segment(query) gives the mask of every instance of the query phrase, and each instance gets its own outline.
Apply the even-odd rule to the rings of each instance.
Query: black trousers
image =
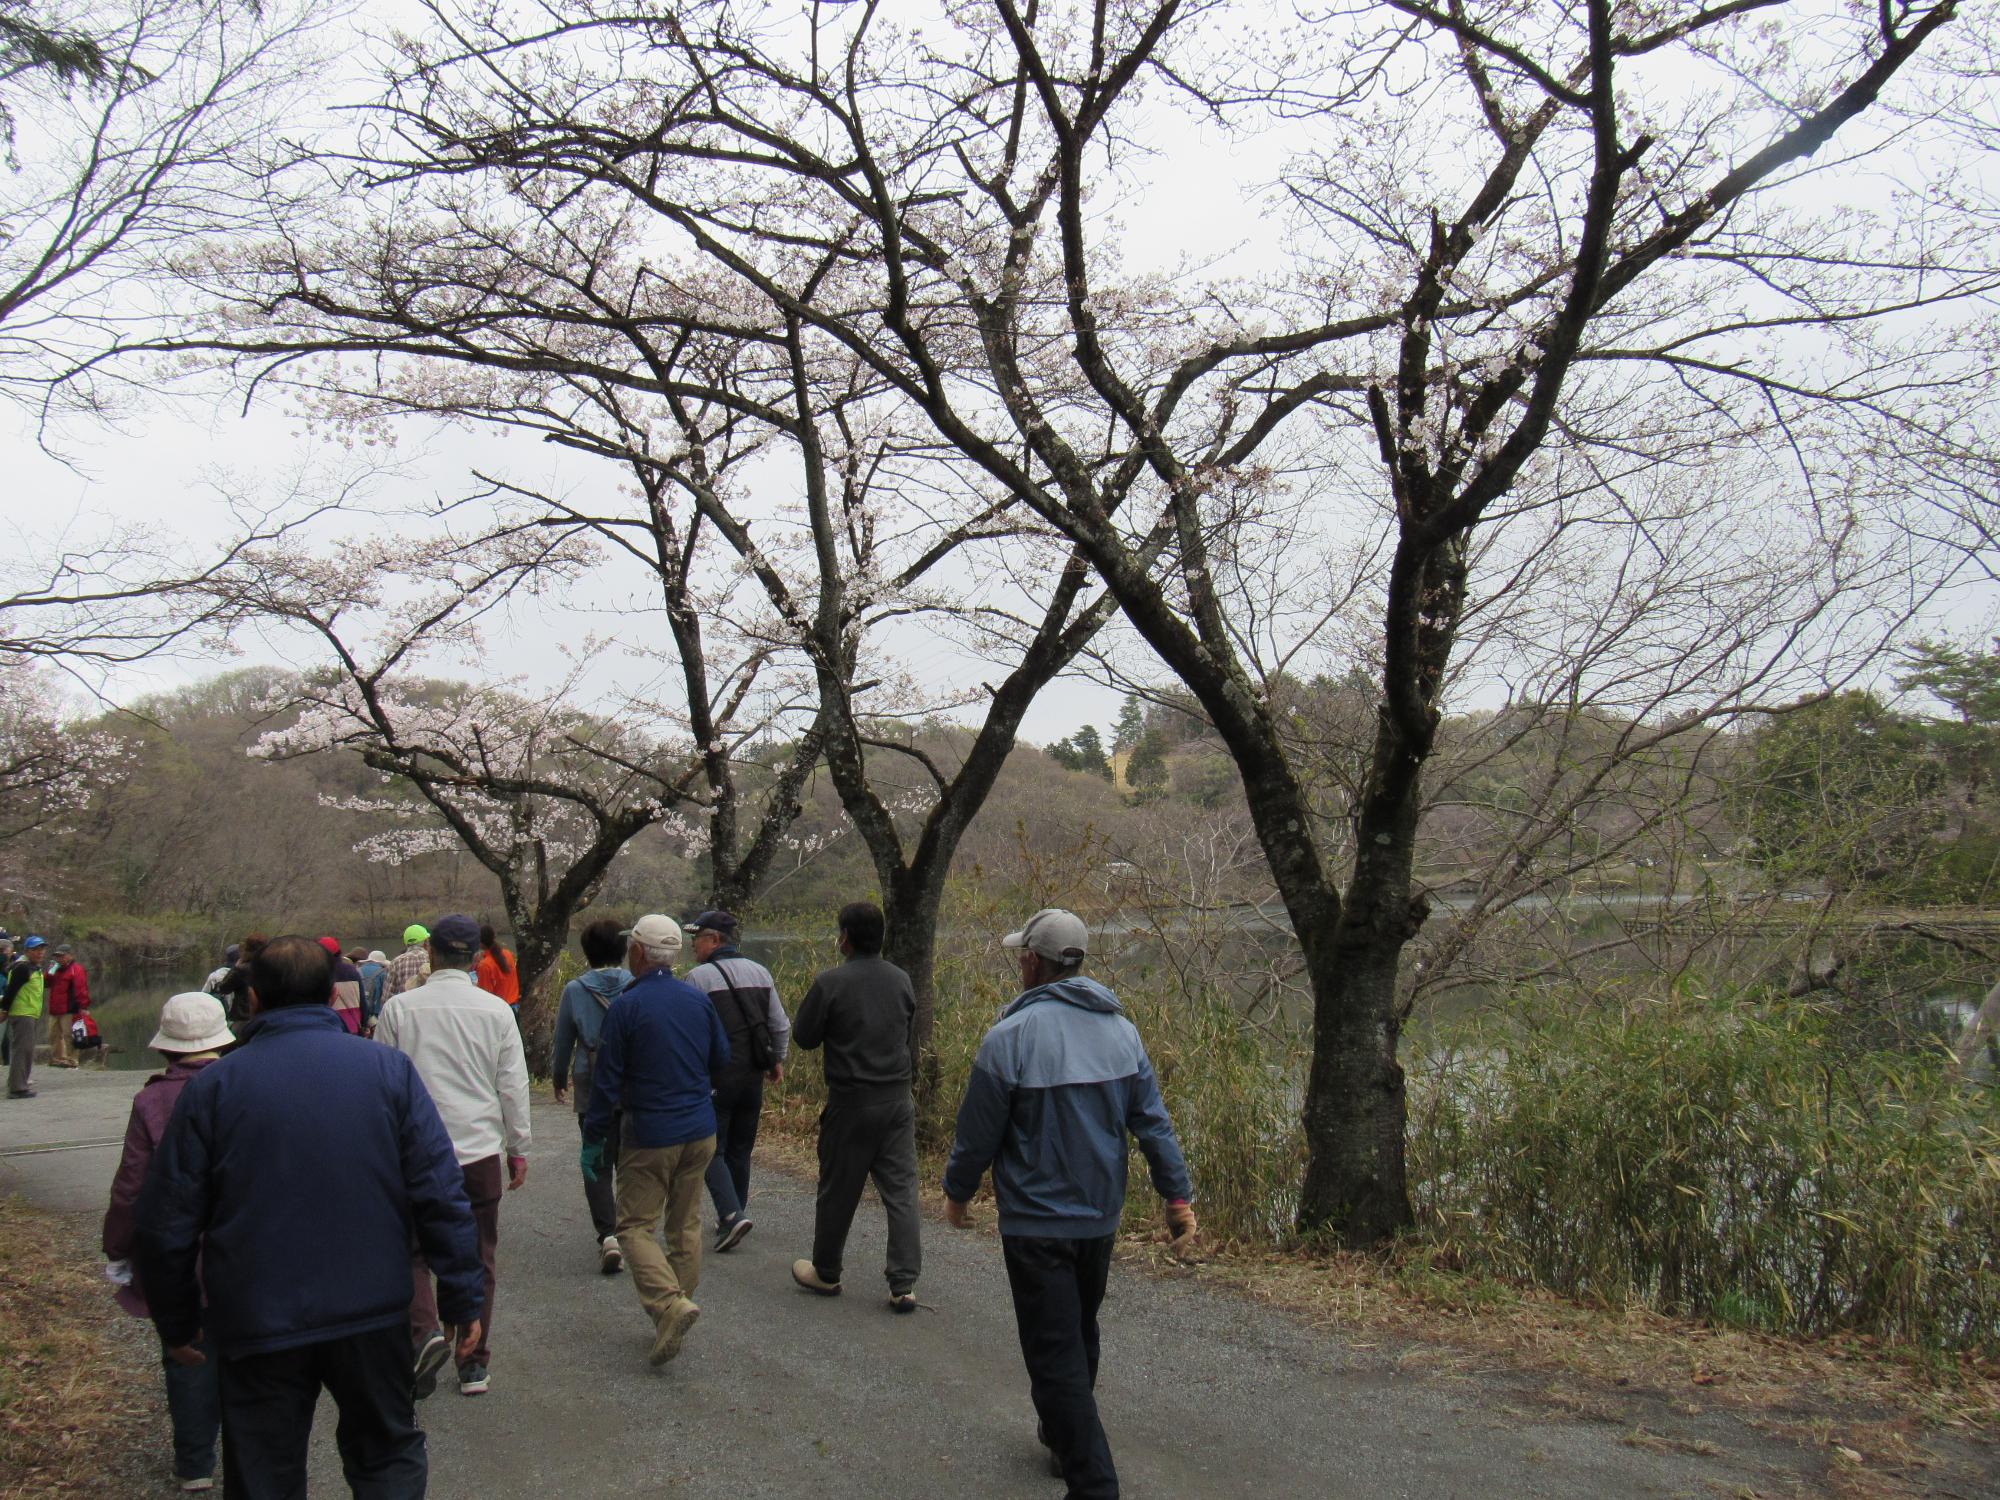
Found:
[[[763,1097],[763,1075],[753,1073],[746,1076],[733,1076],[714,1090],[713,1101],[717,1122],[717,1146],[705,1173],[705,1183],[717,1216],[718,1226],[736,1220],[747,1204],[751,1161],[760,1122]]]
[[[1079,1500],[1115,1500],[1119,1493],[1117,1476],[1093,1394],[1099,1359],[1098,1312],[1105,1294],[1114,1238],[1069,1239],[1003,1235],[1002,1240],[1022,1351],[1031,1384],[1031,1394],[1045,1439],[1062,1463],[1069,1496]]]
[[[322,1387],[331,1394],[339,1411],[336,1440],[348,1486],[356,1500],[423,1500],[428,1476],[425,1439],[415,1420],[409,1331],[400,1318],[388,1328],[266,1354],[221,1359],[219,1370],[223,1443],[224,1490],[231,1500],[304,1500],[307,1494],[307,1455],[314,1410]]]
[[[819,1117],[818,1178],[812,1263],[821,1278],[837,1282],[841,1277],[845,1244],[865,1184],[872,1178],[886,1213],[888,1237],[885,1277],[894,1296],[913,1290],[921,1272],[921,1218],[918,1204],[913,1097],[905,1093],[860,1104],[830,1100]]]

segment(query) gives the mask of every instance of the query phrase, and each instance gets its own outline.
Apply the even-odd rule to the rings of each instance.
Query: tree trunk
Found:
[[[553,982],[565,942],[571,914],[565,913],[559,925],[545,920],[539,924],[516,925],[516,954],[520,984],[520,997],[517,1012],[530,1074],[538,1079],[546,1076],[552,1052],[556,1002]]]
[[[916,1002],[913,1042],[920,1145],[935,1146],[948,1143],[933,1138],[941,1132],[927,1127],[940,1083],[940,1071],[933,1042],[936,1018],[936,944],[942,880],[930,878],[929,871],[904,869],[883,880],[885,927],[883,957],[903,969],[910,979]]]

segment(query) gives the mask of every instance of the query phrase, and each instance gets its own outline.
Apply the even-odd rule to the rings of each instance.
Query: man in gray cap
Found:
[[[1145,1156],[1176,1242],[1195,1233],[1189,1174],[1142,1041],[1111,990],[1079,972],[1088,952],[1088,928],[1073,912],[1044,908],[1002,943],[1018,951],[1022,988],[981,1043],[958,1116],[955,1141],[944,1179],[947,1222],[964,1228],[968,1204],[991,1167],[1007,1272],[1042,1442],[1073,1497],[1116,1497],[1119,1484],[1093,1396],[1099,1349],[1097,1320],[1125,1195],[1129,1131]]]
[[[496,1288],[499,1205],[503,1194],[524,1184],[530,1143],[528,1074],[520,1033],[507,1002],[475,985],[471,973],[481,954],[479,923],[457,913],[440,918],[429,930],[430,978],[386,1001],[375,1025],[374,1038],[406,1054],[428,1089],[453,1146],[477,1230],[484,1283],[480,1343],[458,1360],[460,1394],[484,1394],[490,1387],[490,1340]],[[431,1270],[420,1249],[413,1259],[412,1335],[416,1348],[416,1392],[419,1400],[431,1394],[451,1347],[441,1327]]]

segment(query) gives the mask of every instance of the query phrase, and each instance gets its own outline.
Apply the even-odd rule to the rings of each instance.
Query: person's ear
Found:
[[[264,1008],[256,990],[253,985],[247,989],[249,1000],[249,1012],[253,1015],[260,1014]]]

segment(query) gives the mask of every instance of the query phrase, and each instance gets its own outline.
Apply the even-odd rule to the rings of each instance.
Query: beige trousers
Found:
[[[715,1136],[663,1148],[625,1148],[616,1169],[617,1238],[642,1304],[656,1326],[676,1300],[693,1295],[700,1280],[702,1247],[699,1209],[705,1169],[714,1154]],[[664,1252],[654,1230],[664,1214]]]
[[[51,1062],[53,1066],[65,1067],[73,1065],[70,1030],[73,1015],[51,1015],[49,1017]]]

